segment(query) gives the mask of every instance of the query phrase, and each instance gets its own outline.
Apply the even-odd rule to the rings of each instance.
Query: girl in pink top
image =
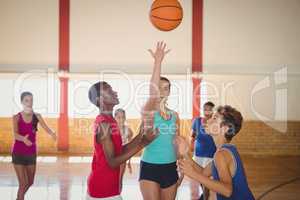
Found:
[[[36,157],[37,153],[36,142],[36,135],[38,122],[42,126],[49,135],[51,135],[54,140],[56,140],[56,135],[46,124],[40,114],[34,113],[32,109],[33,99],[33,95],[29,92],[23,92],[21,95],[21,102],[24,110],[13,116],[13,119],[14,143],[12,149],[12,161],[18,180],[19,186],[17,196],[17,200],[24,200],[25,194],[33,183],[36,169]]]

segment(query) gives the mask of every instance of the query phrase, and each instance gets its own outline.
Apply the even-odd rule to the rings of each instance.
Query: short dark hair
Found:
[[[114,116],[115,116],[119,113],[123,113],[126,117],[126,113],[124,109],[120,108],[119,107],[116,111],[115,109]]]
[[[99,102],[100,95],[100,91],[101,87],[104,87],[102,86],[107,84],[109,83],[102,81],[100,81],[96,83],[91,86],[88,93],[88,97],[91,103],[93,103],[95,106],[100,107]]]
[[[25,91],[26,92],[22,92],[20,97],[21,103],[25,97],[28,96],[33,96],[33,94],[31,92]]]
[[[218,106],[217,108],[217,112],[221,114],[221,112],[222,114],[224,110],[224,106]]]
[[[221,106],[219,107],[217,112],[221,114],[223,116],[223,120],[222,125],[225,125],[229,127],[229,130],[225,134],[225,138],[229,141],[231,141],[234,136],[241,130],[243,121],[243,117],[241,113],[239,111],[232,107],[228,105],[224,105],[226,106]]]
[[[210,101],[207,102],[203,105],[205,106],[209,106],[213,108],[215,107],[215,104]]]
[[[165,77],[162,77],[161,75],[160,80],[168,82],[169,86],[169,90],[171,86],[171,83],[169,79]]]

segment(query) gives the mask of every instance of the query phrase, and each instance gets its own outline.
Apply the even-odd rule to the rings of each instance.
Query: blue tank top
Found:
[[[176,155],[176,154],[173,142],[176,132],[176,115],[172,112],[171,111],[167,113],[170,117],[170,119],[165,119],[161,116],[159,112],[155,112],[154,115],[154,128],[158,128],[159,134],[155,140],[151,142],[148,146],[145,147],[142,157],[142,161],[149,163],[158,164],[166,164],[175,162],[177,160]]]
[[[195,156],[200,157],[214,158],[213,157],[216,151],[216,147],[212,137],[210,136],[212,135],[207,134],[204,127],[203,127],[201,118],[199,117],[194,120],[192,126],[192,131],[196,133],[195,148]]]
[[[231,197],[228,198],[221,195],[217,193],[217,200],[254,200],[254,197],[248,186],[248,185],[243,165],[239,154],[235,146],[231,144],[225,144],[220,148],[226,149],[231,152],[232,156],[233,155],[236,168],[235,172],[232,179],[232,185],[233,189]],[[214,180],[220,180],[214,161],[212,163],[212,175]]]

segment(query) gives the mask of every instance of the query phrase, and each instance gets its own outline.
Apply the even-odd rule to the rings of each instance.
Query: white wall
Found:
[[[58,117],[59,109],[58,98],[59,100],[59,83],[56,75],[52,73],[48,73],[45,70],[45,73],[40,73],[6,74],[4,73],[0,74],[0,89],[2,94],[1,101],[0,117],[9,117],[18,112],[22,109],[20,102],[20,94],[25,91],[29,91],[33,93],[34,99],[34,110],[46,116],[51,117]]]
[[[178,28],[170,32],[162,32],[153,27],[149,19],[149,11],[153,0],[128,0],[124,1],[120,0],[83,0],[71,0],[71,57],[72,71],[89,72],[97,72],[102,69],[115,69],[137,74],[151,72],[152,66],[152,59],[147,49],[155,47],[157,41],[163,40],[167,42],[168,46],[173,51],[167,56],[163,72],[171,74],[184,74],[191,65],[191,42],[192,26],[191,22],[192,12],[192,0],[184,0],[180,1],[184,11],[183,21]]]
[[[124,108],[127,112],[128,118],[139,118],[141,107],[148,96],[149,85],[148,85],[150,77],[141,75],[140,76],[108,75],[103,76],[102,78],[95,74],[87,75],[76,75],[72,74],[70,78],[69,85],[69,118],[93,118],[98,114],[99,110],[88,101],[88,90],[90,86],[98,81],[103,79],[109,83],[118,94],[120,103],[116,108]],[[4,74],[0,74],[0,89],[3,95],[1,102],[0,117],[9,117],[23,109],[20,103],[20,94],[24,91],[29,91],[33,93],[34,97],[34,110],[48,117],[59,117],[59,100],[60,96],[59,83],[57,73],[48,73],[46,70],[44,73]],[[181,113],[181,118],[191,118],[192,114],[192,87],[190,79],[187,79],[183,76],[168,76],[172,82],[171,95],[169,98],[169,107]]]
[[[217,97],[208,96],[208,98],[222,104],[232,104],[240,108],[247,119],[276,120],[300,120],[300,108],[298,105],[300,81],[300,27],[299,23],[300,15],[300,1],[298,0],[227,0],[205,0],[204,5],[204,59],[203,76],[205,81],[214,86],[208,88],[208,92],[219,96]],[[221,85],[229,86],[225,92]],[[281,78],[276,78],[281,71]],[[258,90],[259,86],[263,89]]]
[[[284,73],[286,69],[282,70],[272,74],[251,75],[231,74],[212,74],[203,76],[201,96],[201,102],[203,103],[208,100],[212,101],[217,105],[229,104],[238,108],[247,120],[262,120],[266,121],[283,120],[300,120],[300,108],[297,101],[300,97],[299,91],[300,91],[299,76]],[[120,104],[116,108],[120,107],[126,110],[129,118],[139,118],[141,107],[148,96],[148,84],[149,76],[141,75],[115,75],[107,74],[101,77],[95,74],[85,75],[75,74],[71,74],[69,85],[69,116],[72,118],[92,118],[97,115],[98,111],[96,107],[90,104],[87,94],[90,86],[99,80],[106,80],[118,93]],[[59,82],[56,73],[46,73],[6,74],[0,74],[0,88],[2,92],[0,116],[7,117],[21,110],[19,96],[22,91],[31,91],[34,95],[34,109],[46,116],[53,117],[58,117],[59,109]],[[169,106],[180,113],[181,118],[186,119],[192,118],[192,84],[189,76],[181,76],[167,75],[172,82],[171,95],[169,98]]]
[[[238,108],[247,120],[255,120],[272,121],[277,120],[281,121],[290,120],[300,120],[300,108],[298,105],[298,101],[300,98],[300,75],[285,74],[285,69],[277,73],[283,72],[280,76],[273,74],[255,74],[251,75],[233,74],[214,74],[204,76],[204,83],[207,93],[203,97],[214,102],[219,105],[229,104]]]
[[[58,56],[58,1],[54,0],[0,0],[0,70],[1,72],[22,71],[26,71],[30,69],[46,69],[50,67],[57,70]]]
[[[125,1],[117,0],[71,0],[70,35],[71,39],[70,46],[71,72],[97,72],[104,69],[116,69],[137,74],[142,73],[147,73],[151,71],[151,58],[146,50],[154,46],[155,42],[159,40],[165,40],[173,51],[167,56],[163,70],[168,74],[184,74],[191,66],[192,16],[192,0],[180,0],[184,11],[184,17],[181,25],[172,32],[162,32],[153,27],[149,20],[148,14],[152,1],[129,0]],[[300,12],[300,5],[299,0],[204,0],[204,73],[269,73],[286,64],[290,70],[300,74],[299,66],[300,62],[300,28],[299,24]],[[0,33],[0,71],[25,71],[29,69],[44,69],[49,68],[57,69],[58,57],[58,0],[28,0],[24,1],[16,0],[0,0],[0,22],[1,26]]]
[[[300,120],[300,109],[298,105],[300,81],[300,28],[299,24],[300,14],[300,0],[204,0],[204,64],[202,76],[205,82],[212,83],[217,89],[218,97],[206,97],[220,104],[234,104],[242,110],[246,119],[259,119],[263,116],[271,120],[285,118],[285,112],[289,120]],[[160,32],[152,26],[148,18],[148,13],[152,1],[130,0],[126,1],[116,0],[71,0],[71,37],[70,46],[71,72],[93,73],[92,78],[71,78],[70,87],[70,116],[82,116],[95,115],[95,110],[87,114],[81,110],[88,105],[86,94],[88,85],[99,79],[95,73],[101,70],[120,70],[127,73],[143,74],[152,71],[152,59],[145,49],[153,47],[156,40],[165,40],[172,50],[164,62],[163,70],[164,74],[176,74],[181,76],[176,83],[181,84],[184,89],[191,81],[184,82],[186,72],[191,68],[192,6],[192,0],[180,0],[184,10],[184,17],[182,23],[176,30],[169,32]],[[46,71],[49,67],[52,71],[57,69],[58,57],[58,0],[0,0],[0,72],[9,71],[25,71],[33,69]],[[32,90],[36,97],[36,108],[49,115],[56,116],[58,112],[59,87],[56,75],[55,84],[51,84],[52,89],[45,89],[49,82],[43,77],[31,78],[31,82],[26,81],[22,87],[26,90]],[[10,115],[17,110],[12,100],[19,95],[12,92],[16,81],[20,74],[9,75],[0,73],[0,87],[7,96],[0,101],[3,106],[0,110],[0,116]],[[179,98],[185,99],[181,106],[177,106],[175,100],[169,105],[181,110],[182,116],[191,117],[191,88],[180,93]],[[129,96],[136,96],[131,94],[124,81],[112,79],[112,85],[119,89],[122,106],[128,101]],[[286,81],[275,81],[276,73],[287,66]],[[138,110],[132,102],[128,108],[132,117],[138,116]],[[138,76],[133,84],[135,88],[144,80],[145,76]],[[227,89],[228,93],[222,94],[222,84],[231,83],[234,84]],[[257,87],[267,87],[252,94]],[[281,113],[280,117],[275,115],[279,108]],[[253,106],[251,106],[251,97],[253,97]],[[215,91],[211,87],[208,92]],[[287,99],[283,93],[287,91]]]
[[[243,74],[254,73],[272,73],[280,67],[288,66],[290,72],[294,72],[300,74],[300,27],[299,23],[300,15],[300,0],[211,0],[206,0],[204,4],[204,73],[239,73]]]

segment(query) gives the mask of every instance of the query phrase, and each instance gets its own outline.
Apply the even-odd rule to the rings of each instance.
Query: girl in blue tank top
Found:
[[[176,121],[177,117],[176,113],[172,111],[167,112],[170,117],[169,119],[164,119],[159,112],[155,112],[154,115],[154,128],[156,128],[159,130],[159,134],[155,140],[146,147],[145,148],[142,157],[142,161],[155,164],[164,164],[173,163],[177,160],[175,151],[173,143],[174,137],[176,134]]]
[[[243,118],[240,112],[230,106],[219,107],[219,109],[207,123],[207,132],[212,135],[217,147],[217,150],[214,156],[213,161],[211,164],[204,168],[201,167],[195,163],[192,159],[187,157],[179,161],[179,165],[181,172],[202,184],[210,190],[216,192],[217,200],[254,200],[254,196],[249,188],[243,164],[236,147],[229,143],[232,139],[241,129]],[[212,175],[213,179],[209,179]]]
[[[157,130],[158,134],[154,141],[146,147],[141,158],[139,179],[141,192],[143,196],[143,199],[156,199],[154,200],[167,199],[173,200],[176,198],[177,188],[182,179],[179,179],[178,175],[176,162],[177,158],[174,143],[175,136],[179,134],[179,119],[178,114],[167,107],[167,100],[170,93],[170,89],[171,85],[168,79],[160,76],[161,72],[161,64],[164,57],[169,51],[165,51],[166,45],[162,42],[158,42],[155,52],[149,50],[154,60],[154,66],[150,84],[150,96],[143,109],[143,116],[148,116],[144,122],[145,125],[149,124],[153,124],[154,128]],[[147,122],[149,118],[151,122]]]

